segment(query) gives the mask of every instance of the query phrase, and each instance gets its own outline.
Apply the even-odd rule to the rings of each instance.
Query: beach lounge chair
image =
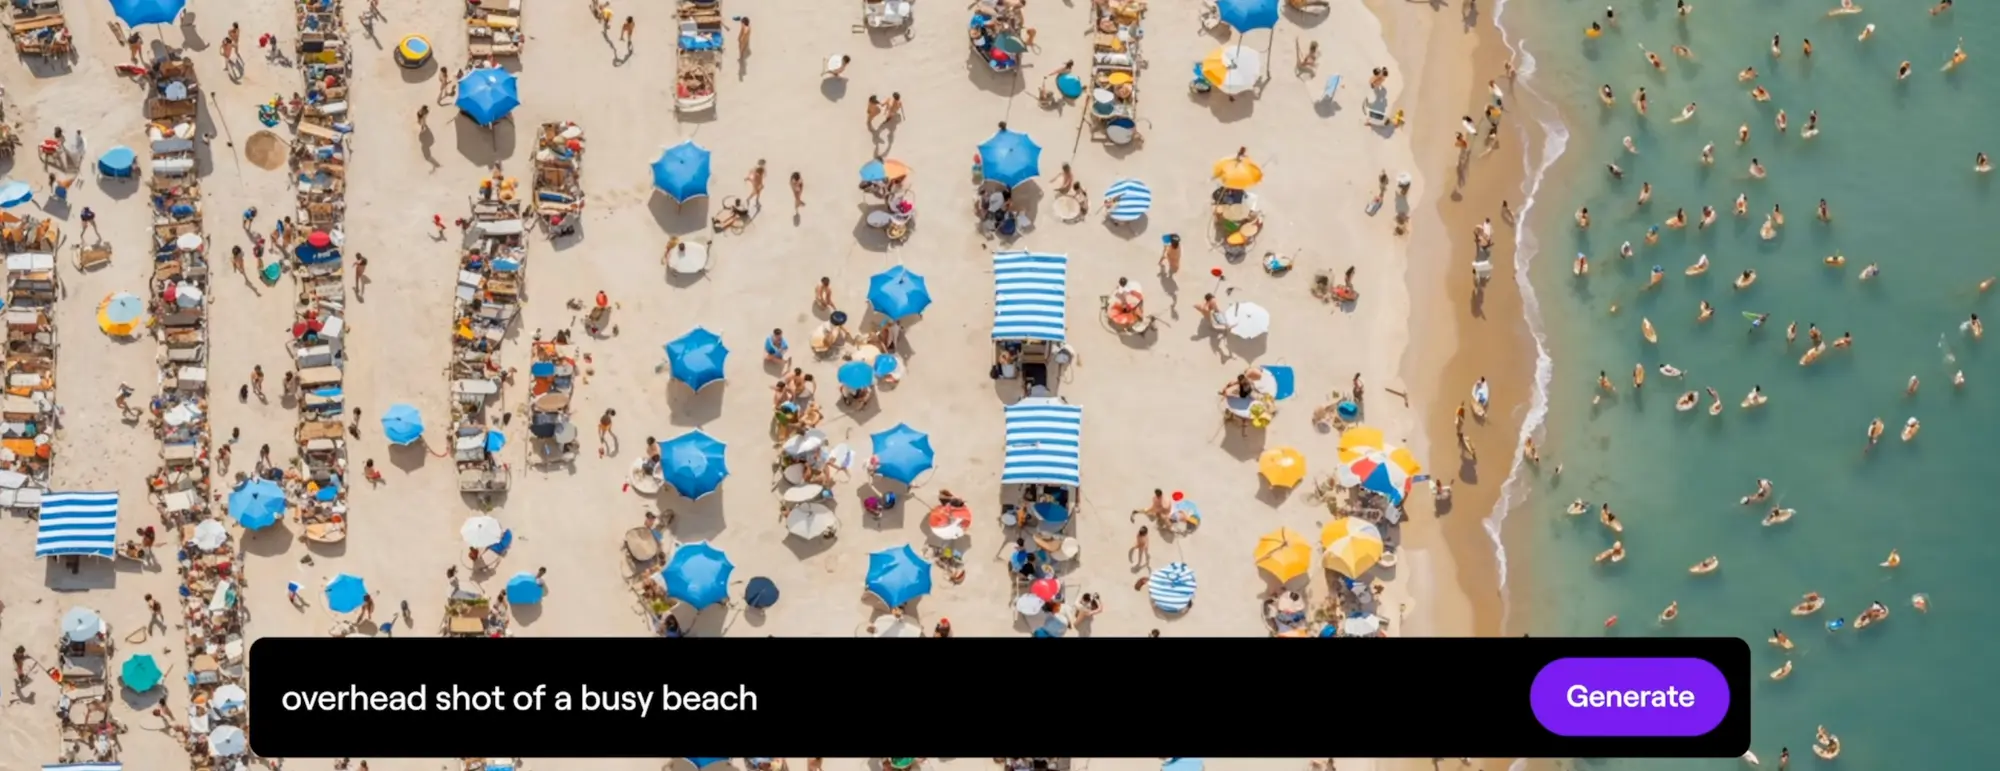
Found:
[[[1384,126],[1388,125],[1389,117],[1385,109],[1370,105],[1364,108],[1366,123],[1371,126]]]
[[[1322,94],[1321,101],[1332,102],[1335,97],[1335,93],[1341,81],[1341,77],[1338,73],[1329,77]]]

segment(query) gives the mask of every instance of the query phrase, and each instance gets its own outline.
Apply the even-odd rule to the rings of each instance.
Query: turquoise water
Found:
[[[2000,630],[2000,605],[1988,600],[1999,524],[1986,504],[2000,407],[2000,359],[1958,329],[1967,314],[2000,306],[1975,292],[1978,281],[2000,272],[1994,256],[1994,176],[1973,173],[1975,152],[2000,153],[2000,9],[1968,2],[1935,19],[1921,2],[1862,1],[1864,14],[1828,19],[1832,3],[1696,0],[1693,16],[1679,20],[1671,0],[1618,3],[1619,26],[1592,41],[1582,31],[1603,15],[1602,0],[1509,5],[1500,21],[1535,60],[1525,82],[1547,105],[1517,94],[1513,116],[1561,117],[1569,138],[1527,217],[1535,256],[1529,270],[1553,362],[1542,473],[1525,478],[1532,497],[1508,513],[1514,560],[1533,559],[1536,569],[1509,594],[1542,634],[1602,635],[1605,617],[1619,615],[1614,635],[1727,635],[1751,640],[1756,668],[1754,749],[1771,768],[1784,745],[1808,768],[1816,724],[1841,735],[1846,768],[1932,767],[1978,760],[2000,660],[1979,650]],[[1614,539],[1594,516],[1567,517],[1562,510],[1572,498],[1613,503],[1630,556],[1618,566],[1591,562]],[[1763,508],[1737,505],[1760,477],[1773,480],[1781,504],[1799,513],[1786,525],[1760,527]],[[1857,345],[1800,368],[1808,322],[1833,337],[1852,330]],[[1876,599],[1894,610],[1884,625],[1829,634],[1823,622],[1857,615]],[[1721,417],[1673,408],[1680,392],[1715,386],[1728,408]],[[1740,767],[1740,761],[1618,761],[1603,764],[1618,769]],[[1652,373],[1636,398],[1630,381],[1634,362],[1680,366],[1685,384]],[[1648,248],[1641,236],[1682,206],[1692,221]],[[1810,590],[1829,598],[1820,615],[1795,619],[1787,610]],[[1777,239],[1764,241],[1757,231],[1774,202],[1789,216]],[[1774,99],[1758,104],[1736,73],[1753,65]],[[1962,36],[1973,59],[1951,75],[1938,71]],[[1597,371],[1608,370],[1620,393],[1592,407]],[[1864,454],[1866,425],[1878,415],[1888,426],[1882,444]],[[1743,411],[1736,404],[1759,383],[1771,399],[1761,410]],[[1717,574],[1692,577],[1686,569],[1713,554],[1724,564]],[[1898,442],[1898,427],[1911,415],[1924,422],[1916,442]],[[1629,97],[1642,84],[1651,95],[1650,117],[1637,116]],[[1703,203],[1718,208],[1718,223],[1703,232],[1693,225]],[[1581,250],[1592,257],[1588,279],[1571,276],[1571,257]],[[1682,270],[1706,253],[1714,265],[1706,277],[1686,278]],[[1733,291],[1730,281],[1744,268],[1760,274],[1751,290]],[[1798,646],[1788,654],[1765,642],[1778,627]],[[1819,111],[1821,135],[1801,139],[1809,110]],[[1638,45],[1663,56],[1669,71],[1654,73]],[[1644,291],[1653,264],[1667,269],[1663,287]],[[1877,567],[1893,546],[1906,560],[1896,571]],[[1763,677],[1789,659],[1796,671],[1781,683]],[[1596,95],[1599,84],[1611,83],[1618,101],[1606,109]],[[1744,312],[1770,313],[1770,322],[1752,334]],[[1642,316],[1659,328],[1657,347],[1641,339]],[[1730,214],[1738,192],[1749,193],[1750,216]],[[1671,123],[1690,100],[1702,106],[1693,121]],[[1673,600],[1682,616],[1668,626],[1655,618]],[[1635,206],[1641,180],[1653,183],[1652,204]],[[1588,205],[1593,226],[1580,232],[1571,215]],[[1880,263],[1881,276],[1864,284],[1857,276],[1867,263]],[[1832,224],[1815,220],[1818,199],[1831,202]],[[1717,309],[1706,325],[1695,322],[1700,300]],[[1767,180],[1749,178],[1752,156],[1770,170]],[[1850,260],[1840,271],[1821,264],[1837,250]],[[1930,594],[1931,613],[1915,612],[1910,597]],[[1708,142],[1717,146],[1712,168],[1696,160]],[[1772,33],[1783,34],[1782,59],[1768,53]],[[1789,133],[1774,130],[1777,109],[1789,112]],[[1916,398],[1902,393],[1911,374],[1923,379]],[[1753,138],[1739,148],[1735,130],[1747,121]],[[1908,58],[1914,74],[1899,84],[1894,72]],[[1676,43],[1694,50],[1692,63],[1669,52]],[[1800,322],[1799,342],[1784,340],[1789,321]],[[1970,382],[1955,391],[1949,378],[1961,368]],[[1855,39],[1867,23],[1880,27],[1870,41]],[[1617,254],[1626,239],[1638,252],[1627,261]],[[1625,168],[1623,181],[1610,178],[1607,161]],[[1803,37],[1816,45],[1810,61],[1799,50]],[[1641,154],[1620,147],[1629,134]]]

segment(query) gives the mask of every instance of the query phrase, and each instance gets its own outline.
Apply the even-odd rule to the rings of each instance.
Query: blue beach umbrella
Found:
[[[325,584],[324,593],[329,610],[338,613],[345,613],[355,611],[361,607],[369,592],[362,578],[341,572]]]
[[[978,147],[982,163],[981,170],[985,179],[1012,188],[1036,177],[1039,173],[1039,159],[1042,149],[1027,134],[1003,129]]]
[[[663,193],[678,203],[708,195],[708,184],[711,173],[711,153],[690,141],[685,141],[664,151],[651,167],[654,186]]]
[[[682,758],[698,768],[703,768],[720,763],[726,763],[729,759],[725,757],[709,757],[705,758]]]
[[[857,360],[844,363],[837,371],[837,379],[841,386],[850,389],[857,390],[870,387],[874,382],[875,375],[873,367],[867,362]]]
[[[116,16],[126,25],[132,27],[151,24],[165,24],[174,22],[186,5],[186,0],[111,0],[111,5]]]
[[[1114,181],[1104,192],[1104,197],[1107,203],[1109,219],[1116,222],[1128,222],[1135,221],[1145,216],[1150,209],[1152,194],[1148,186],[1139,180],[1127,178]]]
[[[250,481],[240,486],[230,494],[228,501],[229,515],[246,529],[257,530],[272,526],[289,507],[283,488],[270,480],[258,478]]]
[[[897,319],[922,313],[933,301],[923,276],[899,265],[871,277],[867,298],[871,307],[886,316]]]
[[[873,453],[878,462],[877,471],[881,476],[907,485],[912,484],[917,477],[934,467],[935,455],[928,435],[900,423],[890,429],[871,436]]]
[[[705,541],[683,546],[677,550],[659,576],[669,597],[687,602],[699,609],[708,607],[726,599],[729,578],[733,570],[733,565],[722,551]]]
[[[507,441],[504,433],[497,430],[488,430],[486,437],[485,445],[487,453],[496,453],[501,451],[505,446]]]
[[[381,422],[385,435],[393,445],[401,446],[410,444],[420,439],[424,432],[423,420],[419,410],[413,406],[402,402],[389,407],[382,417]]]
[[[144,692],[152,690],[160,685],[164,674],[152,655],[143,653],[130,656],[121,667],[121,679],[124,686],[136,692]]]
[[[870,554],[866,583],[867,590],[878,597],[891,608],[902,606],[929,593],[932,585],[931,564],[922,560],[910,546],[906,544]]]
[[[1279,17],[1279,0],[1218,0],[1216,7],[1219,19],[1240,33],[1275,27]]]
[[[729,351],[718,335],[702,327],[697,327],[679,338],[666,344],[665,351],[668,358],[671,377],[698,391],[708,385],[725,379],[724,368]]]
[[[1161,771],[1203,771],[1204,763],[1202,759],[1196,758],[1169,758],[1163,763]]]
[[[520,572],[510,578],[504,586],[509,604],[540,604],[546,591],[534,573]]]
[[[517,77],[505,69],[495,67],[474,69],[460,77],[455,105],[481,126],[489,126],[508,115],[520,105]]]
[[[0,208],[12,208],[33,200],[34,191],[28,184],[17,180],[0,181]]]
[[[744,601],[746,605],[752,608],[762,609],[771,607],[776,604],[780,596],[780,592],[774,581],[767,577],[754,577],[747,583],[744,594]]]
[[[716,491],[729,473],[726,462],[726,444],[699,430],[695,430],[661,443],[661,471],[664,481],[685,498],[698,499]]]
[[[136,152],[130,148],[122,145],[113,147],[100,156],[98,163],[99,173],[105,176],[118,177],[127,177],[132,175],[136,164]]]
[[[1065,98],[1072,99],[1080,97],[1084,89],[1082,82],[1076,75],[1067,72],[1059,75],[1056,80],[1057,91]]]

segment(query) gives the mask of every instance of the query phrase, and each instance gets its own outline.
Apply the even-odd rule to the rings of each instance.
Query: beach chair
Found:
[[[1320,101],[1327,102],[1333,102],[1336,91],[1341,82],[1341,77],[1338,73],[1330,76],[1324,88]]]

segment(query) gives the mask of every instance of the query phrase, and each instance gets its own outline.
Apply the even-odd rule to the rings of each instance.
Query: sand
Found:
[[[1200,32],[1193,14],[1159,6],[1148,18],[1140,148],[1109,151],[1079,134],[1076,109],[1042,110],[1019,82],[968,64],[960,7],[922,7],[910,39],[865,36],[851,3],[757,17],[751,56],[725,65],[716,115],[677,122],[670,108],[670,11],[638,7],[636,51],[609,42],[581,3],[529,2],[520,111],[494,131],[451,120],[452,109],[434,106],[427,135],[417,134],[414,113],[437,98],[436,70],[401,71],[386,51],[403,33],[426,33],[455,72],[464,57],[457,4],[385,5],[374,54],[355,2],[347,13],[359,48],[346,251],[370,257],[366,301],[351,307],[347,399],[365,413],[350,462],[376,459],[387,483],[353,491],[351,538],[337,549],[307,548],[285,526],[244,539],[253,636],[325,635],[335,622],[321,607],[288,608],[285,582],[315,586],[338,571],[365,576],[385,615],[407,601],[415,619],[396,633],[433,634],[443,609],[446,569],[462,560],[457,526],[479,509],[457,493],[449,462],[385,445],[377,418],[395,401],[420,406],[437,435],[447,414],[445,374],[456,237],[435,239],[429,215],[462,216],[486,163],[523,174],[535,124],[573,119],[588,131],[583,238],[555,246],[537,236],[526,268],[529,302],[508,360],[525,360],[526,336],[573,325],[592,364],[574,409],[581,423],[616,408],[617,448],[601,459],[588,429],[575,467],[531,469],[522,441],[509,448],[515,489],[492,510],[519,538],[497,572],[468,576],[494,591],[515,571],[548,567],[549,600],[516,618],[516,635],[640,636],[646,627],[619,570],[618,536],[660,505],[676,511],[675,540],[714,540],[737,564],[736,582],[769,575],[786,599],[757,624],[735,613],[703,613],[697,634],[850,635],[879,611],[861,598],[867,552],[925,539],[916,517],[944,487],[971,501],[977,514],[963,585],[944,583],[913,609],[926,625],[949,617],[959,635],[1024,635],[1011,617],[997,521],[1001,409],[1019,389],[989,381],[990,248],[971,223],[970,153],[1002,120],[1042,142],[1045,177],[1067,161],[1092,192],[1125,175],[1146,180],[1156,195],[1151,217],[1135,228],[1058,222],[1043,195],[1035,229],[1011,246],[1071,255],[1070,340],[1080,356],[1057,390],[1086,411],[1083,507],[1075,528],[1084,548],[1070,591],[1101,591],[1108,607],[1081,634],[1261,636],[1257,596],[1268,588],[1248,559],[1255,536],[1285,526],[1317,534],[1325,508],[1262,488],[1254,464],[1264,447],[1298,446],[1317,472],[1331,469],[1336,441],[1306,420],[1313,403],[1358,372],[1369,382],[1369,423],[1417,442],[1434,348],[1415,354],[1406,273],[1416,267],[1447,172],[1412,157],[1412,136],[1439,145],[1455,111],[1385,139],[1361,123],[1368,70],[1391,66],[1390,99],[1421,117],[1467,93],[1465,74],[1421,55],[1424,42],[1459,25],[1421,5],[1391,9],[1396,49],[1370,11],[1349,5],[1248,36],[1280,63],[1257,98],[1188,97],[1186,67],[1221,41]],[[786,539],[767,480],[769,381],[758,344],[774,326],[801,340],[816,322],[808,306],[815,277],[830,276],[842,308],[862,307],[867,276],[899,263],[927,276],[937,303],[906,331],[907,377],[867,412],[829,410],[828,433],[865,448],[867,434],[904,422],[933,434],[938,468],[901,513],[865,524],[856,484],[838,490],[844,528],[837,542]],[[118,424],[109,403],[117,380],[151,391],[151,343],[119,344],[96,334],[91,314],[107,292],[144,290],[145,202],[90,182],[71,199],[94,210],[120,257],[88,276],[66,271],[60,391],[67,406],[55,474],[57,489],[118,489],[124,531],[154,521],[142,495],[156,449],[142,427]],[[247,45],[263,32],[290,35],[291,8],[194,0],[187,24],[158,32],[195,52],[216,136],[206,184],[208,227],[222,247],[236,242],[236,211],[288,209],[287,177],[239,156],[256,131],[255,103],[298,90],[297,73]],[[240,427],[239,466],[266,442],[283,458],[294,418],[283,406],[233,398],[254,364],[283,371],[290,279],[269,290],[218,276],[211,311],[212,424],[219,438]],[[0,64],[15,120],[32,141],[58,126],[87,129],[94,149],[141,142],[137,87],[111,76],[126,52],[104,32],[105,6],[78,2],[68,9],[81,56],[70,73],[41,76]],[[25,554],[33,523],[9,519],[0,586],[8,606],[0,642],[44,657],[59,614],[77,602],[102,610],[119,635],[145,624],[142,595],[172,596],[174,575],[88,564],[79,576],[58,575]],[[652,192],[645,167],[660,150],[689,137],[715,152],[714,196],[744,194],[742,176],[761,157],[771,169],[764,212],[744,234],[717,236],[714,268],[698,281],[668,281],[656,258],[670,236],[706,231],[707,203],[676,207]],[[1209,164],[1246,144],[1268,175],[1257,191],[1269,219],[1259,247],[1297,255],[1290,277],[1225,264],[1203,241]],[[1198,533],[1152,540],[1151,562],[1187,561],[1201,573],[1203,599],[1190,614],[1163,622],[1133,590],[1131,511],[1156,487],[1186,492],[1207,514]],[[872,153],[861,104],[900,91],[909,118],[885,137],[887,153],[914,167],[920,220],[909,242],[891,249],[861,224],[854,172]],[[1459,634],[1456,556],[1419,511],[1390,582],[1395,634]],[[697,502],[643,498],[620,490],[641,442],[699,428],[728,442],[733,475],[720,493]],[[1301,394],[1266,432],[1224,429],[1214,392],[1249,361],[1297,367]],[[698,324],[719,332],[734,350],[727,384],[695,395],[665,382],[660,345]],[[35,704],[9,701],[0,765],[23,768],[58,756],[49,684],[34,684]],[[1272,334],[1252,342],[1216,338],[1187,309],[1214,287],[1213,266],[1226,267],[1230,299],[1260,302],[1277,317]],[[1089,52],[1079,36],[1088,8],[1035,4],[1028,20],[1043,33],[1024,80]],[[1119,337],[1101,325],[1096,300],[1123,275],[1140,281],[1165,325],[1150,338]],[[1392,234],[1391,209],[1371,219],[1361,211],[1379,171],[1415,175],[1416,243]],[[119,705],[127,758],[179,756],[137,700]],[[1364,299],[1352,313],[1318,302],[1307,290],[1312,272],[1353,265]],[[617,335],[591,341],[564,302],[605,290],[614,298]],[[243,24],[248,68],[242,84],[223,78],[218,43],[232,21]],[[1154,276],[1160,237],[1181,232],[1189,243],[1178,283]],[[1322,45],[1319,77],[1294,77],[1289,52],[1312,39]],[[158,638],[121,646],[183,664],[185,654]],[[842,81],[819,79],[820,63],[836,52],[855,58]],[[1337,110],[1314,103],[1329,73],[1345,75]],[[807,205],[794,215],[782,180],[801,172]],[[653,768],[637,760],[562,764],[567,768]],[[1299,761],[1232,761],[1232,768],[1297,767]],[[428,768],[437,761],[378,761],[374,769]],[[12,174],[41,187],[30,156]],[[1103,768],[1142,768],[1155,761],[1094,761]],[[800,362],[826,383],[833,365]]]

